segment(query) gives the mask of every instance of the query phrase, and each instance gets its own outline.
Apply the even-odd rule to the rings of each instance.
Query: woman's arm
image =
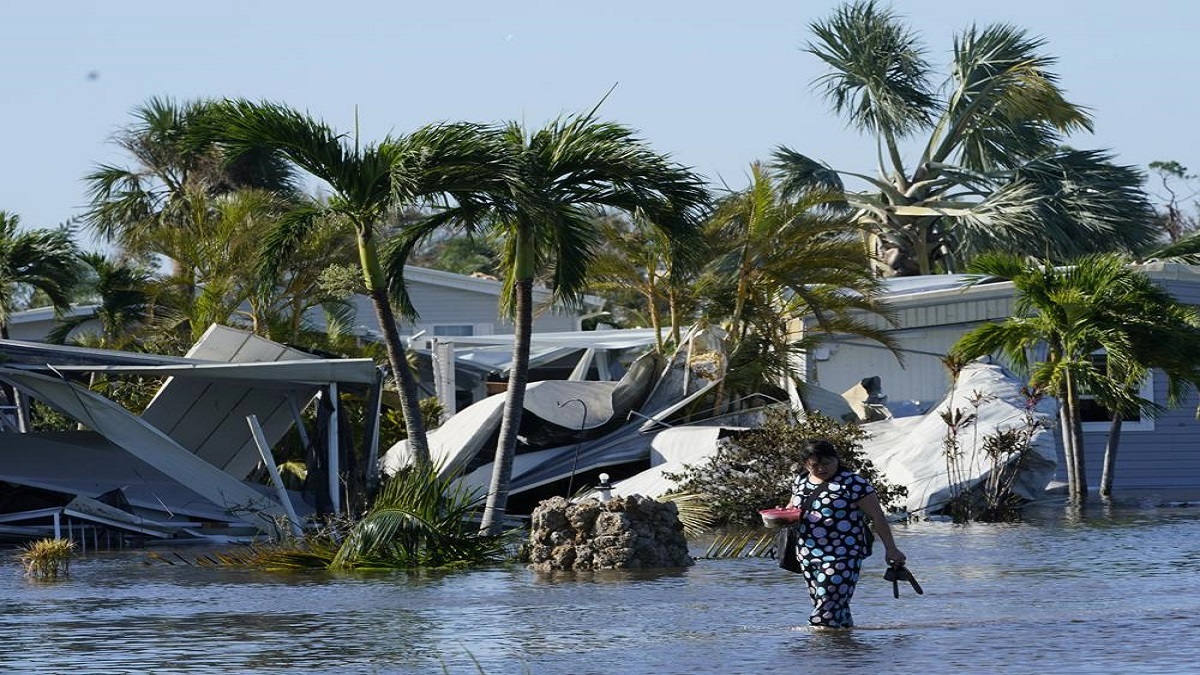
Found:
[[[896,561],[902,563],[906,560],[905,554],[896,547],[891,527],[883,511],[877,494],[872,493],[859,500],[856,505],[870,517],[873,529],[885,547],[885,556],[888,561]]]

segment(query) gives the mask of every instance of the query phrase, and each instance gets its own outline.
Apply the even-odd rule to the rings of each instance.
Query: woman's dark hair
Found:
[[[802,463],[806,462],[811,458],[839,458],[836,448],[833,443],[826,439],[812,439],[807,441],[802,445],[798,460]]]

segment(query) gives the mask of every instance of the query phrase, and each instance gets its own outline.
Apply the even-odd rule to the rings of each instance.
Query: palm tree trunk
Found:
[[[672,348],[678,348],[681,343],[681,321],[679,304],[678,291],[673,280],[668,289],[669,308],[671,321],[671,342]]]
[[[1088,489],[1084,456],[1085,452],[1082,425],[1079,411],[1078,396],[1073,377],[1068,373],[1067,378],[1067,407],[1069,411],[1073,448],[1072,468],[1075,476],[1074,491],[1071,495],[1072,500],[1082,504],[1087,501]]]
[[[532,278],[521,278],[514,283],[515,309],[514,338],[514,349],[504,409],[488,495],[480,529],[484,534],[499,535],[502,531],[513,467],[518,432],[523,414],[524,400],[528,378],[532,325]]]
[[[1123,416],[1118,412],[1113,412],[1103,462],[1103,466],[1099,493],[1101,497],[1107,499],[1111,498],[1116,457],[1123,423]]]
[[[368,233],[360,230],[357,237],[360,257],[368,292],[370,296],[382,331],[390,365],[396,378],[399,397],[408,437],[408,447],[417,464],[422,467],[430,466],[431,458],[424,423],[419,406],[419,395],[416,381],[409,367],[393,311],[382,280],[382,273],[376,251]]]
[[[1059,416],[1060,428],[1060,433],[1063,445],[1064,462],[1066,471],[1069,499],[1073,499],[1077,491],[1077,478],[1075,474],[1075,437],[1073,432],[1072,413],[1069,402],[1066,385],[1060,389],[1058,397],[1060,404]]]
[[[657,288],[653,271],[648,273],[648,281],[645,294],[652,329],[654,330],[656,351],[663,353],[663,340],[661,320],[661,312],[657,302]]]

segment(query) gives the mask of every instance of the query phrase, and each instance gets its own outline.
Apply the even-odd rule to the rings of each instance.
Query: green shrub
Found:
[[[757,428],[739,432],[725,438],[714,456],[699,465],[690,465],[679,474],[666,474],[666,478],[679,482],[680,490],[705,495],[721,524],[760,524],[759,509],[783,505],[790,499],[793,479],[802,468],[799,457],[804,441],[816,438],[826,438],[836,446],[843,466],[860,474],[875,486],[885,510],[897,511],[894,505],[907,494],[907,487],[889,484],[861,451],[861,444],[868,434],[856,424],[844,425],[818,414],[812,414],[797,423],[780,414]]]

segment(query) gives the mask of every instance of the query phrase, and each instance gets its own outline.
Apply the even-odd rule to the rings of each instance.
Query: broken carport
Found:
[[[318,398],[327,436],[317,440],[327,448],[326,465],[333,512],[340,511],[338,391],[354,391],[378,408],[381,388],[380,372],[371,359],[325,359],[230,328],[213,326],[184,358],[0,340],[0,381],[78,421],[87,430],[44,433],[0,432],[0,482],[60,494],[67,504],[57,504],[59,525],[63,516],[148,537],[184,537],[223,533],[269,532],[294,511],[304,516],[313,509],[294,494],[285,500],[280,486],[274,489],[248,480],[262,459],[250,418],[261,431],[261,441],[269,449],[300,420],[301,410]],[[74,381],[96,373],[109,377],[144,376],[167,378],[140,417]],[[0,535],[17,536],[46,532],[55,516],[40,505],[21,510],[12,498],[1,500]],[[377,428],[366,433],[368,455],[377,452]],[[27,517],[37,512],[41,523],[30,524]]]

